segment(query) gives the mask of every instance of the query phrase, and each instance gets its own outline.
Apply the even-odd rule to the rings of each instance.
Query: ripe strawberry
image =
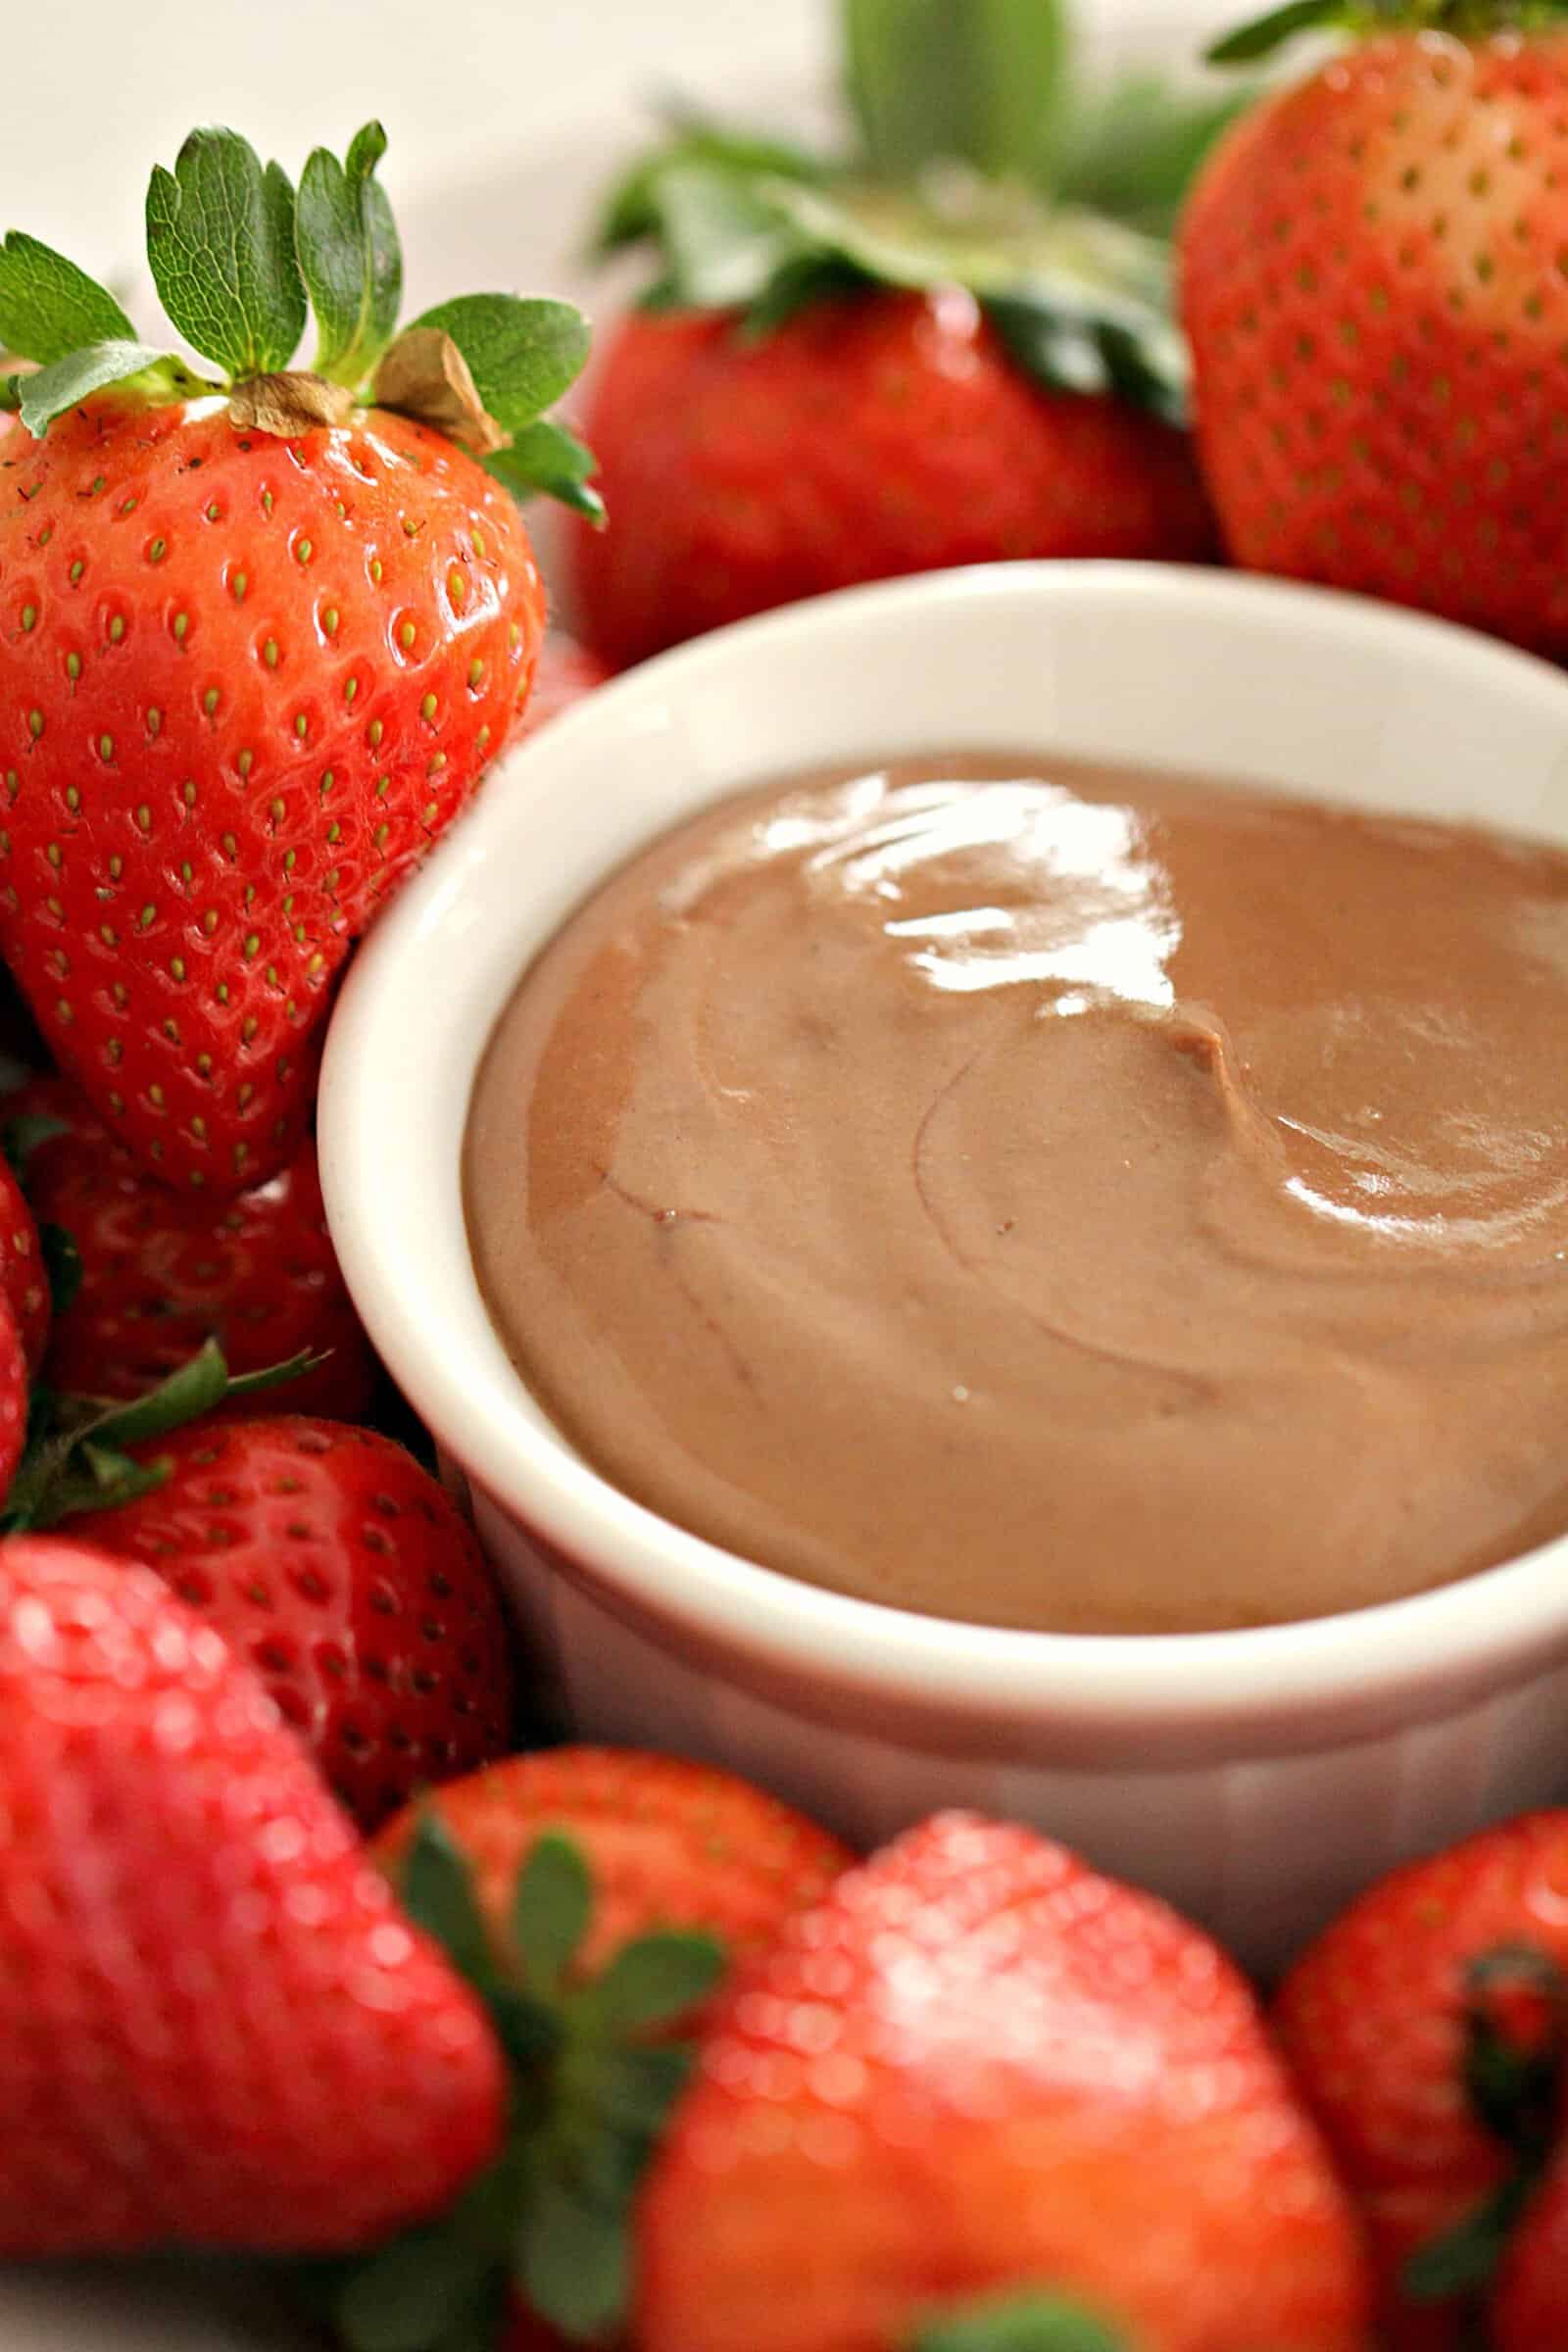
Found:
[[[1100,2344],[1165,2352],[1363,2352],[1367,2294],[1352,2224],[1313,2131],[1296,2107],[1245,1984],[1209,1940],[1152,1898],[1100,1878],[1069,1853],[1023,1829],[942,1815],[849,1875],[735,1982],[704,2045],[699,2075],[674,2117],[640,2202],[636,2324],[639,2352],[888,2352],[1057,2339],[1046,2332],[1045,2295],[1058,2292],[1100,2317]],[[1005,2334],[1002,2301],[985,2332],[961,2329],[955,2313],[985,2298],[1013,2298],[1016,2335]]]
[[[1527,1816],[1393,1874],[1359,1897],[1297,1963],[1280,1991],[1275,2021],[1296,2073],[1365,2218],[1379,2278],[1389,2343],[1399,2352],[1458,2352],[1474,2340],[1475,2309],[1524,2201],[1560,2132],[1565,2011],[1556,1974],[1568,1968],[1568,1812]]]
[[[1115,401],[1042,390],[1014,363],[969,294],[951,290],[927,295],[888,291],[827,300],[798,314],[761,340],[746,338],[732,316],[701,312],[633,314],[610,342],[587,416],[614,526],[604,536],[582,527],[574,542],[575,587],[586,635],[610,662],[622,666],[693,634],[792,600],[878,577],[1014,557],[1108,556],[1200,559],[1211,551],[1211,525],[1184,439],[1167,423]]]
[[[38,1371],[50,1335],[51,1306],[49,1284],[37,1224],[11,1163],[0,1157],[0,1285],[15,1319],[29,1373]]]
[[[0,334],[48,365],[12,384],[26,433],[7,436],[0,466],[0,944],[58,1057],[147,1166],[172,1181],[234,1193],[285,1166],[303,1132],[332,983],[380,903],[463,806],[525,704],[544,622],[543,586],[510,490],[554,477],[573,445],[536,416],[581,366],[586,330],[565,306],[476,296],[440,307],[390,346],[402,278],[396,234],[373,170],[385,143],[373,124],[353,143],[346,171],[318,150],[298,195],[231,132],[196,133],[148,196],[149,261],[171,318],[222,371],[216,385],[139,345],[114,300],[48,249],[15,236],[0,251]],[[322,336],[314,375],[288,373],[310,284]],[[491,471],[424,418],[434,417],[490,458]],[[189,404],[206,389],[232,389],[226,411]],[[222,234],[244,220],[237,263]]]
[[[119,2250],[174,2242],[278,2250],[342,2248],[397,2228],[449,2199],[492,2153],[501,2128],[500,2064],[478,2003],[407,1921],[252,1675],[155,1578],[75,1542],[26,1537],[0,1544],[0,2251],[9,2256]]]
[[[606,663],[563,629],[551,628],[541,646],[522,730],[529,735],[607,680],[612,673]]]
[[[80,1279],[70,1304],[56,1317],[48,1356],[48,1378],[61,1390],[114,1398],[135,1397],[164,1381],[211,1338],[219,1340],[230,1372],[241,1375],[305,1354],[324,1359],[288,1386],[289,1409],[349,1421],[365,1418],[375,1393],[376,1363],[345,1287],[327,1227],[313,1141],[303,1141],[290,1164],[264,1184],[228,1201],[176,1193],[148,1175],[67,1080],[33,1079],[8,1099],[7,1111],[36,1137],[25,1146],[26,1184],[40,1217],[69,1235],[78,1254]]]
[[[1556,165],[1568,89],[1568,38],[1553,32],[1453,38],[1436,27],[1459,13],[1441,8],[1344,52],[1299,85],[1264,101],[1213,155],[1190,203],[1180,242],[1183,310],[1194,356],[1201,463],[1232,552],[1242,564],[1425,607],[1560,657],[1568,655],[1568,524],[1559,491],[1568,434],[1559,395],[1568,314],[1568,187]],[[1267,30],[1229,45],[1230,54],[1255,54]]]
[[[657,1756],[588,1747],[514,1758],[441,1790],[386,1830],[372,1846],[415,1917],[450,1950],[486,1997],[517,2069],[511,2145],[447,2222],[374,2255],[344,2284],[333,2316],[355,2352],[405,2340],[411,2298],[430,2341],[447,2342],[456,2324],[511,2352],[559,2352],[564,2340],[602,2342],[623,2320],[628,2210],[649,2152],[691,2064],[691,2047],[672,2036],[698,2024],[730,1953],[764,1946],[793,1910],[817,1898],[852,1858],[841,1844],[784,1806],[717,1769]]]
[[[371,1828],[424,1786],[464,1773],[506,1750],[513,1717],[510,1634],[491,1572],[471,1532],[447,1494],[402,1447],[373,1432],[297,1415],[211,1423],[207,1418],[136,1448],[139,1461],[168,1469],[163,1484],[106,1509],[73,1516],[73,1536],[159,1571],[184,1603],[220,1630],[235,1654],[248,1659],[287,1721],[301,1734],[333,1791],[363,1829]]]
[[[817,1899],[855,1858],[848,1848],[798,1812],[718,1768],[638,1751],[572,1746],[517,1757],[448,1785],[383,1830],[369,1850],[394,1876],[420,1822],[432,1813],[466,1859],[492,1935],[506,1942],[508,1902],[519,1866],[544,1832],[565,1832],[579,1844],[593,1873],[597,1900],[579,1954],[581,1968],[596,1975],[626,1940],[656,1928],[702,1929],[718,1936],[733,1957],[769,1943],[784,1919]]]
[[[1098,105],[1068,80],[1063,44],[1039,7],[911,8],[906,0],[846,0],[841,15],[856,128],[849,152],[825,155],[702,122],[639,163],[611,195],[600,233],[606,247],[646,246],[660,270],[648,307],[624,320],[607,349],[586,408],[612,524],[604,541],[573,536],[578,626],[616,667],[719,623],[822,591],[910,571],[1019,557],[1116,556],[1198,560],[1214,552],[1214,527],[1184,434],[1185,357],[1170,321],[1163,227],[1220,116],[1143,85]]]

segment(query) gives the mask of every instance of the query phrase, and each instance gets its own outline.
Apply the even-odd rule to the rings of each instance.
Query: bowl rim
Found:
[[[381,1002],[398,959],[427,950],[440,914],[460,901],[506,818],[501,777],[539,758],[536,737],[504,752],[482,796],[406,887],[356,956],[332,1018],[321,1072],[318,1134],[328,1220],[348,1286],[374,1345],[440,1445],[506,1515],[564,1555],[564,1568],[643,1620],[798,1681],[882,1696],[949,1716],[1216,1727],[1297,1709],[1301,1725],[1399,1692],[1536,1670],[1544,1645],[1568,1649],[1568,1536],[1439,1589],[1350,1612],[1235,1631],[1143,1635],[1041,1634],[931,1617],[815,1587],[724,1550],[630,1498],[516,1408],[527,1393],[515,1372],[504,1384],[427,1345],[432,1295],[418,1232],[398,1218],[377,1179],[389,1099],[382,1093],[399,1040],[384,1030]],[[551,723],[551,747],[617,739],[653,707],[769,648],[913,610],[1033,599],[1045,612],[1066,597],[1180,602],[1221,629],[1266,625],[1420,656],[1568,729],[1568,679],[1544,661],[1427,614],[1313,586],[1181,565],[1046,562],[994,564],[844,590],[740,622],[670,651],[612,681]],[[519,924],[518,966],[547,934]]]

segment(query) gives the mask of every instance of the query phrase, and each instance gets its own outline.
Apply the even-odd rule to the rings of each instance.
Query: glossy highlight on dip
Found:
[[[471,1249],[492,1314],[524,1379],[583,1455],[638,1500],[750,1559],[823,1586],[937,1616],[1054,1631],[1156,1633],[1286,1622],[1415,1592],[1509,1556],[1568,1527],[1568,855],[1525,841],[1032,753],[938,754],[763,786],[708,810],[630,860],[566,925],[523,977],[493,1037],[471,1106],[465,1172]]]

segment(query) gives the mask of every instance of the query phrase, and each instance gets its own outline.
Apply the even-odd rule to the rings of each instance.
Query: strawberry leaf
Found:
[[[554,300],[498,294],[478,294],[455,298],[421,314],[412,324],[450,335],[467,364],[486,411],[508,433],[517,434],[559,400],[580,374],[590,349],[588,324],[574,306]]]
[[[836,166],[804,147],[763,134],[734,129],[685,111],[674,118],[672,138],[637,160],[612,188],[603,205],[594,239],[596,250],[605,254],[659,233],[662,210],[660,182],[671,172],[696,164],[745,181],[761,176],[791,178],[817,185],[832,177]]]
[[[549,495],[600,527],[607,519],[604,501],[590,483],[598,465],[592,451],[553,419],[542,418],[514,433],[509,447],[485,457],[486,469],[521,504],[536,495]]]
[[[1134,73],[1117,81],[1102,95],[1075,109],[1055,176],[1057,200],[1109,216],[1155,237],[1171,233],[1191,182],[1216,138],[1257,99],[1255,86],[1226,87],[1220,91],[1174,89],[1157,75]]]
[[[872,170],[885,178],[916,181],[934,163],[958,162],[993,179],[1044,184],[1064,100],[1068,38],[1064,15],[1056,0],[843,0],[843,29],[851,101]]]
[[[607,2207],[587,2198],[560,2180],[548,2179],[541,2183],[518,2231],[514,2279],[530,2305],[568,2337],[584,2342],[604,2332],[623,2316],[629,2294],[628,2239],[622,2206]]]
[[[0,244],[0,348],[43,366],[58,362],[84,346],[108,342],[135,342],[135,328],[112,294],[53,248],[14,230]]]
[[[308,313],[307,292],[295,252],[295,198],[288,177],[275,163],[264,168],[250,144],[232,130],[214,128],[194,131],[181,148],[172,173],[158,166],[153,172],[146,207],[148,259],[161,300],[181,336],[233,379],[286,369],[303,334]]]
[[[1203,54],[1207,64],[1224,67],[1252,63],[1267,56],[1303,32],[1355,23],[1355,13],[1347,0],[1287,0],[1287,4],[1251,21],[1210,45]]]
[[[1044,2292],[1028,2292],[977,2304],[966,2311],[929,2320],[909,2338],[909,2352],[1133,2352],[1126,2336],[1078,2303]]]
[[[424,1809],[399,1872],[399,1893],[405,1909],[417,1926],[441,1945],[459,1973],[482,1994],[487,1992],[496,1975],[487,1928],[475,1894],[469,1867],[434,1808]]]
[[[368,2259],[348,2279],[335,2308],[338,2329],[357,2352],[428,2352],[432,2344],[445,2343],[465,2315],[490,2311],[492,2263],[488,2248],[439,2225],[407,2233]]]
[[[579,1997],[584,2012],[598,2029],[628,2034],[673,2020],[694,2008],[713,1990],[723,1972],[726,1957],[714,1937],[697,1934],[662,1931],[643,1936],[622,1945]]]
[[[393,336],[402,294],[403,263],[398,235],[388,197],[374,174],[388,144],[380,123],[371,122],[355,136],[343,165],[324,147],[312,152],[301,178],[295,221],[296,253],[319,330],[314,370],[333,381],[358,387]]]
[[[547,1833],[536,1840],[518,1872],[510,1923],[514,1946],[520,1957],[528,1989],[539,1999],[556,1999],[582,1942],[592,1910],[592,1883],[579,1845],[567,1837]]]
[[[21,373],[10,373],[0,376],[0,414],[16,414],[20,412],[23,386],[26,378]]]
[[[132,399],[159,403],[200,396],[217,388],[189,372],[176,358],[153,347],[121,340],[93,344],[20,379],[19,407],[23,424],[35,437],[42,438],[53,419],[74,409],[95,394],[115,387]]]

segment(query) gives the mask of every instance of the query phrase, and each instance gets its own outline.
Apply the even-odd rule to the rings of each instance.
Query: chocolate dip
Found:
[[[465,1177],[472,1250],[493,1316],[523,1377],[584,1455],[625,1491],[688,1529],[792,1576],[912,1610],[1016,1628],[1141,1633],[1249,1626],[1359,1607],[1455,1579],[1568,1527],[1568,855],[1481,832],[1371,817],[1154,773],[994,754],[922,758],[748,793],[705,813],[635,858],[571,919],[524,977],[497,1028],[472,1098]]]

